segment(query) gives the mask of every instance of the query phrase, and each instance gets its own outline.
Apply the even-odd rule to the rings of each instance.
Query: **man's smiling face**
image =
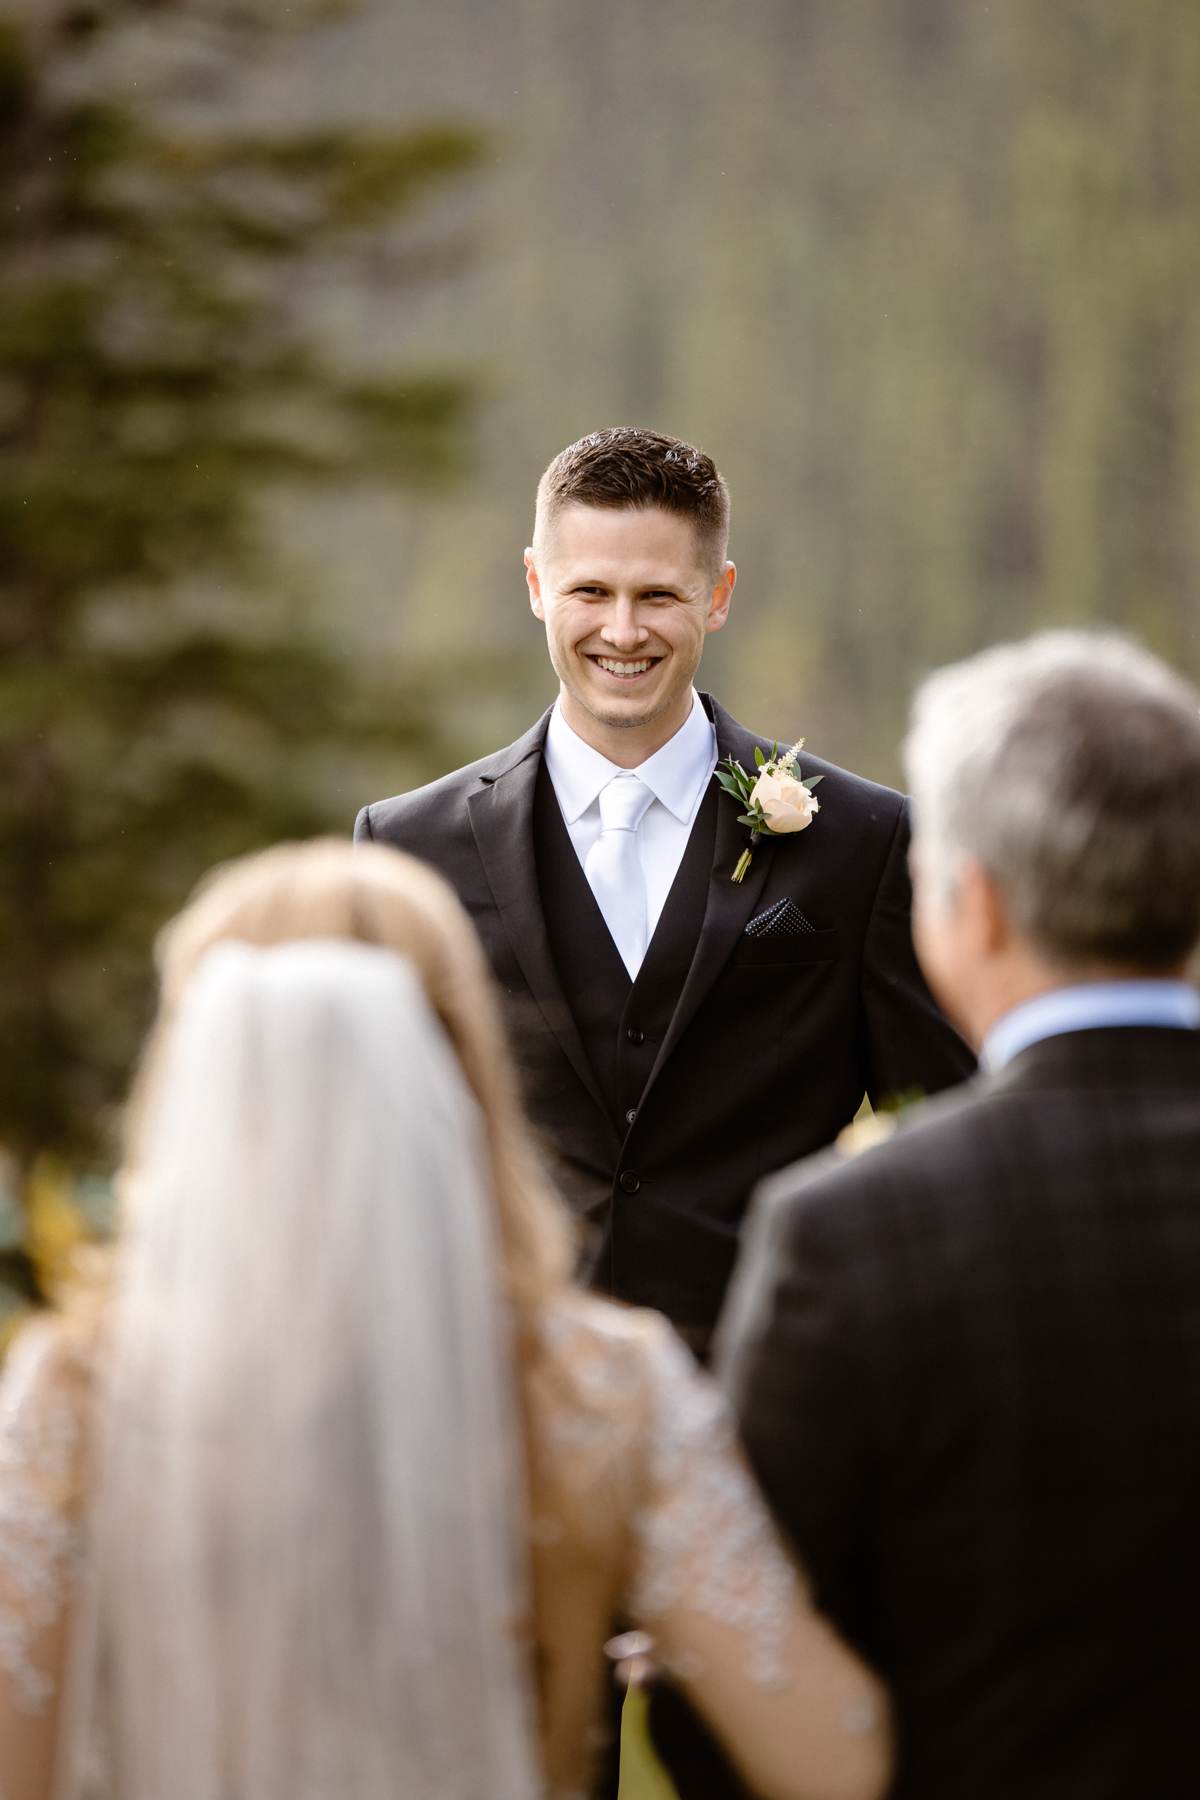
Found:
[[[736,574],[731,562],[715,570],[691,520],[659,508],[609,508],[570,503],[554,514],[525,558],[532,611],[545,625],[551,662],[560,682],[560,703],[565,720],[579,736],[621,766],[634,767],[673,736],[689,715],[692,686],[707,634],[725,624]]]

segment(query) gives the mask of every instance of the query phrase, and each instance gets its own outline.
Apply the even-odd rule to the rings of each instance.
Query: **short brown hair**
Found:
[[[557,453],[538,482],[534,540],[561,508],[572,503],[611,508],[659,508],[691,520],[701,546],[718,566],[724,561],[728,538],[730,506],[727,484],[707,454],[683,441],[637,427],[615,427],[591,433]]]

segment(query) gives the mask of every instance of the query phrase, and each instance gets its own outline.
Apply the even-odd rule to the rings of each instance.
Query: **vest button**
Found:
[[[631,1170],[624,1170],[619,1177],[619,1185],[622,1191],[629,1195],[635,1194],[640,1190],[641,1180],[639,1176]]]
[[[644,1034],[642,1030],[634,1024],[627,1027],[626,1036],[629,1043],[636,1046],[641,1045],[644,1041]]]
[[[635,1122],[637,1115],[637,1109],[631,1107],[626,1111],[625,1116],[626,1123],[631,1125]]]

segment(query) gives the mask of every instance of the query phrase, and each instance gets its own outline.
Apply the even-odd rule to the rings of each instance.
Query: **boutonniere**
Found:
[[[734,758],[728,758],[714,773],[721,787],[745,808],[738,821],[750,828],[749,847],[742,852],[732,874],[732,881],[740,884],[750,866],[754,849],[761,837],[791,834],[806,829],[820,808],[812,791],[824,777],[818,776],[802,779],[794,772],[796,758],[804,743],[803,737],[781,756],[774,744],[769,758],[756,745],[754,753],[757,772],[753,779]]]

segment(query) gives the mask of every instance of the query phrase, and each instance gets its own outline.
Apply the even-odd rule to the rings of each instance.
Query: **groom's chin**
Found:
[[[614,729],[638,729],[652,724],[664,713],[665,707],[644,704],[625,706],[596,706],[592,713],[601,724]]]
[[[676,694],[656,684],[652,690],[626,695],[593,689],[588,695],[589,710],[595,718],[615,728],[637,728],[653,724],[669,712],[678,699]]]

